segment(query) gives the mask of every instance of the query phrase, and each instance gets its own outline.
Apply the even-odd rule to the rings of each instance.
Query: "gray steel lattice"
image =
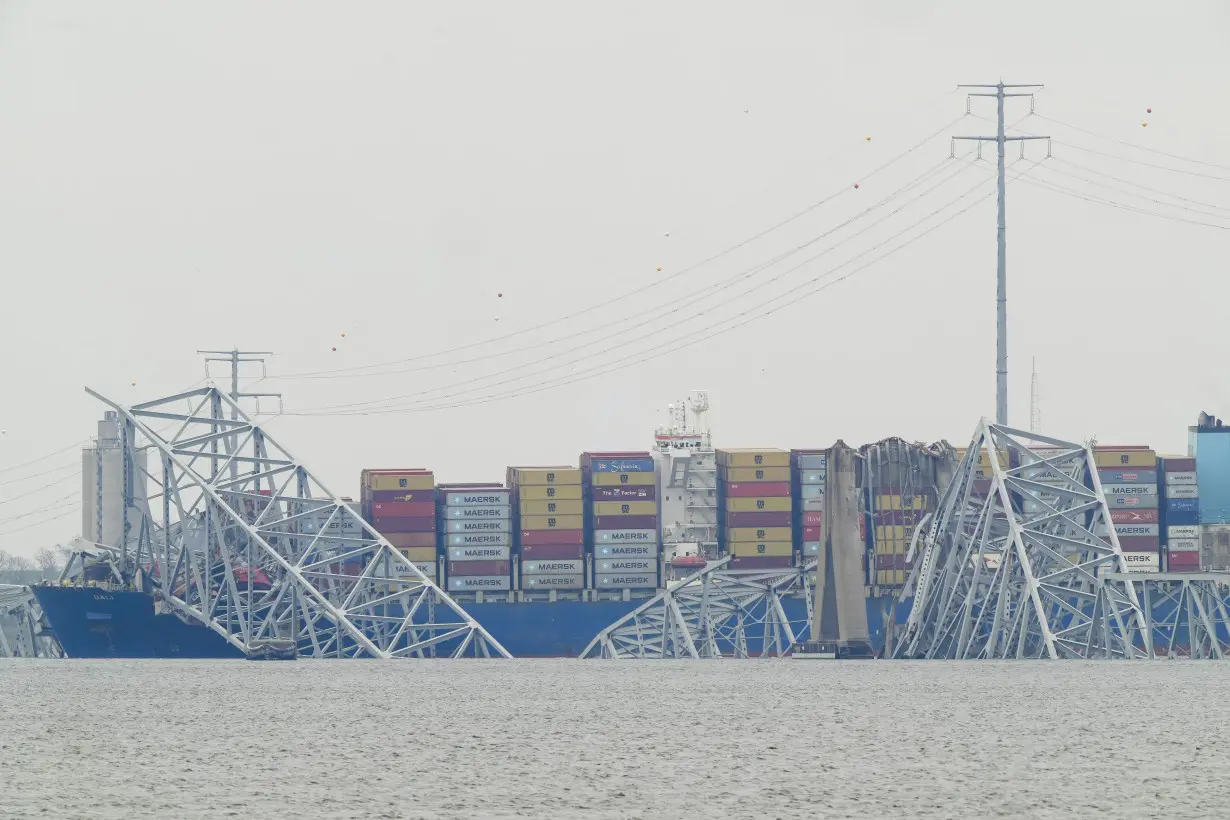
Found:
[[[1089,445],[1067,442],[992,424],[983,419],[927,531],[910,582],[915,600],[905,632],[894,648],[894,657],[925,658],[1133,658],[1153,655],[1135,588],[1119,574],[1127,572]],[[989,460],[989,475],[980,475],[979,453],[985,451]]]
[[[729,555],[669,587],[599,633],[582,652],[580,658],[634,659],[750,657],[754,655],[782,656],[807,633],[811,619],[812,585],[817,560],[812,559],[804,566],[762,571],[728,571]],[[808,604],[808,616],[806,622],[791,624],[781,603],[787,595],[801,595]]]
[[[204,624],[244,653],[258,640],[294,639],[302,656],[388,658],[438,656],[511,657],[484,628],[242,411],[231,397],[211,386],[125,408],[87,390],[120,413],[126,509],[124,538],[119,553],[119,571],[187,621]],[[148,496],[136,492],[139,449],[149,449],[151,468],[144,472]],[[169,423],[171,432],[163,436],[150,425]]]

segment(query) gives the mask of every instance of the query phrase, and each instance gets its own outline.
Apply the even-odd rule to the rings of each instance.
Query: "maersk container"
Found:
[[[1200,537],[1200,528],[1196,525],[1172,525],[1167,527],[1166,532],[1168,540],[1183,539],[1194,539],[1198,541]]]
[[[450,520],[446,522],[448,532],[453,533],[473,534],[490,533],[504,533],[511,532],[511,522],[507,519],[490,519],[488,520]]]
[[[449,546],[468,547],[510,547],[512,543],[512,534],[507,532],[498,532],[494,533],[452,533],[448,535],[446,540]]]
[[[550,590],[579,590],[585,588],[585,576],[581,573],[571,575],[525,575],[521,578],[520,587],[523,591]]]
[[[449,520],[474,520],[507,519],[511,517],[511,510],[508,505],[501,506],[473,506],[445,507],[443,513]]]
[[[502,561],[494,560],[477,560],[455,561],[450,560],[448,567],[449,576],[472,576],[489,577],[511,573],[511,562],[507,560]]]
[[[445,504],[450,507],[462,507],[509,506],[511,494],[509,489],[485,489],[480,491],[464,492],[448,492],[445,497]]]
[[[659,552],[657,544],[633,543],[611,543],[595,545],[595,551],[597,558],[639,558],[656,557]]]
[[[616,559],[600,560],[596,562],[596,570],[600,573],[649,573],[657,571],[658,563],[655,558],[629,558],[625,559]]]
[[[1156,550],[1151,552],[1133,552],[1123,551],[1123,557],[1128,573],[1155,572],[1160,571],[1160,559],[1159,554]]]
[[[656,529],[646,529],[624,529],[620,530],[614,529],[598,531],[595,534],[596,541],[600,543],[637,543],[656,544],[658,540],[658,533]]]
[[[595,587],[600,589],[621,588],[642,588],[649,589],[656,588],[658,584],[656,573],[615,573],[613,574],[599,574],[595,576]]]
[[[521,572],[522,576],[531,575],[569,575],[582,574],[584,570],[584,559],[568,559],[566,560],[522,560],[521,565]]]
[[[1194,472],[1167,472],[1163,473],[1163,483],[1168,487],[1183,485],[1197,485],[1197,474]]]
[[[449,561],[508,561],[511,556],[511,546],[450,546],[447,550]]]
[[[447,589],[452,592],[473,592],[481,591],[486,592],[507,591],[511,590],[511,577],[507,575],[479,576],[457,575],[448,577]]]
[[[820,555],[822,541],[805,541],[801,543],[801,548],[804,555],[809,556]]]
[[[800,472],[798,477],[800,484],[809,485],[824,485],[826,478],[826,472],[822,470],[804,470]]]
[[[1195,484],[1185,485],[1179,485],[1167,484],[1165,488],[1165,494],[1167,499],[1194,499],[1198,498],[1198,488]]]
[[[812,484],[810,485],[801,485],[799,494],[800,500],[819,499],[823,500],[825,489],[824,484]]]

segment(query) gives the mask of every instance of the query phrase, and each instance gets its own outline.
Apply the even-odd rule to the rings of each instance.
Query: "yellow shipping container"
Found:
[[[599,516],[606,515],[612,516],[625,515],[656,515],[658,511],[656,501],[600,501],[593,504],[594,514]]]
[[[875,509],[884,511],[895,510],[926,510],[926,497],[921,495],[905,498],[899,495],[880,495],[875,497]]]
[[[513,468],[512,472],[515,483],[520,486],[543,485],[579,485],[581,481],[581,472],[579,468],[561,467],[547,467],[545,468]]]
[[[726,529],[727,540],[732,543],[754,541],[792,541],[792,529],[788,527],[738,527]]]
[[[556,515],[581,515],[583,511],[583,500],[550,500],[520,501],[520,511],[523,516]]]
[[[539,485],[537,486],[527,486],[518,488],[521,501],[552,500],[582,500],[582,485]]]
[[[905,526],[886,526],[883,525],[875,527],[875,536],[877,547],[882,543],[887,543],[893,541],[902,541],[906,539]]]
[[[536,515],[534,516],[522,516],[520,528],[524,530],[549,530],[553,529],[568,530],[578,530],[583,529],[583,515],[564,515],[554,516]]]
[[[791,480],[790,467],[767,467],[763,468],[753,467],[731,467],[726,469],[725,479],[728,483],[749,482],[761,481],[766,482],[787,482]]]
[[[730,543],[729,550],[732,555],[740,557],[757,556],[780,557],[793,555],[793,545],[790,540],[784,541],[746,541]]]
[[[654,486],[656,482],[656,474],[652,472],[622,473],[594,472],[592,476],[592,484],[596,486]]]
[[[770,497],[766,498],[727,498],[725,502],[727,512],[789,512],[792,508],[792,499],[788,497]]]
[[[906,570],[876,570],[877,583],[882,586],[899,586],[905,583]]]
[[[437,551],[435,547],[411,547],[409,548],[400,548],[398,551],[413,563],[422,563],[437,561]]]
[[[1096,466],[1105,468],[1118,467],[1126,467],[1156,469],[1157,456],[1155,450],[1131,450],[1095,449],[1094,453]]]
[[[364,477],[366,489],[381,491],[405,489],[414,490],[430,490],[435,488],[435,480],[434,475],[405,475],[401,476],[390,474],[368,474]]]
[[[729,467],[790,467],[790,455],[788,451],[773,449],[754,450],[750,449],[732,449],[719,451],[719,463]]]
[[[988,452],[984,448],[980,452],[978,461],[979,465],[989,471],[991,467],[991,460]],[[1005,451],[999,451],[998,458],[1000,464],[1004,469],[1008,468],[1010,461],[1009,453]],[[963,460],[968,448],[956,448],[957,463]]]

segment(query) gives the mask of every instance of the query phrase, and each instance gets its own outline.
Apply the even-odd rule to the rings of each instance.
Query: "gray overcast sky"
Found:
[[[81,390],[85,384],[127,403],[170,393],[203,376],[197,347],[274,349],[267,387],[285,392],[287,411],[417,393],[563,355],[488,381],[525,380],[437,401],[451,404],[587,370],[723,322],[864,252],[979,182],[991,191],[993,164],[941,166],[927,182],[798,256],[717,293],[706,289],[847,221],[949,156],[948,133],[992,134],[993,124],[971,116],[881,173],[851,184],[965,111],[956,82],[1042,82],[1037,112],[1074,126],[1226,168],[1169,160],[1034,117],[1018,127],[1058,138],[1053,157],[1026,177],[1176,217],[1163,220],[1015,182],[1008,191],[1012,420],[1028,425],[1029,357],[1039,360],[1046,432],[1181,451],[1199,409],[1230,411],[1224,270],[1230,223],[1229,7],[1220,2],[847,3],[279,3],[39,2],[0,4],[0,264],[3,268],[0,471],[87,438],[102,408]],[[361,467],[425,465],[447,480],[501,480],[507,463],[573,463],[582,449],[646,448],[665,404],[693,388],[710,389],[718,446],[819,446],[891,436],[960,442],[994,406],[994,198],[988,199],[885,260],[761,320],[628,369],[503,401],[433,411],[351,417],[283,416],[268,427],[340,494],[356,494]],[[374,378],[278,379],[279,374],[348,367],[436,352],[543,323],[656,281],[750,236],[840,189],[834,201],[717,262],[572,321],[443,359],[449,361],[559,338],[610,321],[612,330],[492,360]],[[23,554],[75,534],[73,451],[0,476],[0,548]],[[1066,173],[1124,187],[1098,172],[1184,198],[1182,211],[1081,182]],[[828,255],[797,271],[784,271],[828,246]],[[1190,172],[1135,165],[1088,149]],[[664,318],[626,331],[654,307]],[[993,118],[993,102],[974,101],[974,113]],[[1028,114],[1028,102],[1014,101],[1009,122]],[[63,465],[68,472],[18,480]]]

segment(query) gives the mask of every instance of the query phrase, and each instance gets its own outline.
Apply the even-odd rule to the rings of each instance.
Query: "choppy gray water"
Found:
[[[893,818],[1011,817],[1194,818],[1230,816],[1230,665],[1215,663],[851,663],[765,660],[745,662],[488,662],[0,661],[0,814],[7,818],[634,818]]]

